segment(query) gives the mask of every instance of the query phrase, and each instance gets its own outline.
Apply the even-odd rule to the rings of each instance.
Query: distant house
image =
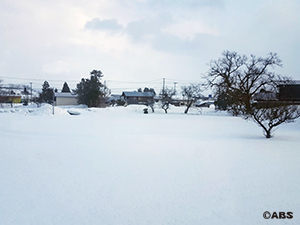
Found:
[[[78,99],[77,100],[77,95],[75,95],[69,92],[60,92],[62,93],[55,92],[55,100],[56,98],[55,104],[56,106],[69,105],[78,105],[77,101]]]
[[[300,81],[288,81],[284,82],[280,82],[278,85],[279,92],[278,97],[280,101],[300,101]]]
[[[261,91],[261,92],[254,94],[253,99],[258,102],[265,101],[275,101],[279,100],[277,98],[277,94],[273,92],[271,92]]]
[[[300,100],[300,81],[281,81],[277,83],[278,92],[277,93],[273,92],[269,92],[264,90],[262,90],[254,95],[253,98],[256,102],[263,103],[274,103],[295,104],[299,104]]]
[[[17,95],[1,95],[0,98],[0,103],[21,103],[21,97],[23,96]]]
[[[155,93],[151,92],[139,92],[133,91],[135,92],[123,92],[121,96],[121,98],[127,102],[127,104],[146,104],[150,101],[153,101],[154,99]]]

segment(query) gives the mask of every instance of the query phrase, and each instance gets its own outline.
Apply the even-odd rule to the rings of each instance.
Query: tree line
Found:
[[[106,97],[110,94],[110,90],[101,80],[103,76],[102,72],[99,70],[94,70],[90,72],[90,78],[82,78],[80,82],[76,85],[76,89],[74,90],[74,94],[78,95],[78,103],[87,105],[89,107],[96,107],[101,106]],[[57,89],[51,88],[49,83],[45,80],[42,86],[42,92],[38,95],[40,96],[33,100],[38,103],[46,102],[47,103],[51,103],[54,101],[55,95],[54,93],[57,92]],[[71,91],[67,83],[65,82],[62,89],[62,92],[71,92]]]
[[[203,89],[212,89],[216,98],[215,105],[218,110],[224,110],[234,116],[239,116],[246,120],[251,120],[258,124],[263,130],[266,138],[271,138],[275,127],[281,125],[279,124],[292,122],[300,116],[299,106],[295,105],[290,105],[283,102],[275,101],[260,103],[253,101],[253,97],[260,92],[272,92],[276,93],[278,82],[287,81],[291,81],[291,77],[285,77],[277,74],[273,71],[277,67],[282,67],[282,62],[276,53],[270,53],[265,57],[261,57],[241,55],[236,52],[224,51],[219,59],[211,60],[209,64],[209,70],[204,76],[206,82],[202,83],[192,83],[189,85],[181,87],[181,95],[185,98],[186,106],[184,113],[187,113],[194,103],[203,97],[202,93]],[[93,70],[90,74],[90,78],[82,78],[80,82],[76,85],[74,92],[78,97],[78,103],[87,105],[89,107],[95,107],[100,106],[103,100],[111,93],[110,90],[102,81],[103,73],[99,70]],[[160,107],[167,113],[175,95],[175,89],[164,87],[159,94]],[[47,81],[45,81],[42,88],[42,92],[39,97],[39,101],[51,101],[53,98],[53,90]],[[156,94],[153,88],[145,88],[144,91],[139,87],[138,92],[151,92]],[[154,100],[150,100],[148,103],[154,113]],[[69,87],[65,87],[65,83],[63,89],[69,91]]]

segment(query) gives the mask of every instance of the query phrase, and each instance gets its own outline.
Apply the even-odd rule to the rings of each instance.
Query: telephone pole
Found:
[[[163,78],[163,91],[162,91],[164,95],[165,91],[165,78]]]
[[[32,82],[30,82],[30,87],[31,85],[30,90],[31,88],[31,92],[30,97],[31,95],[30,99],[31,105],[32,103]]]
[[[176,84],[179,82],[174,82],[174,92],[176,95]]]
[[[53,93],[53,109],[52,113],[54,116],[54,107],[55,93],[54,88],[52,89]]]

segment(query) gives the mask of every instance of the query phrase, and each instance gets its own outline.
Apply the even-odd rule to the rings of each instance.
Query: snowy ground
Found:
[[[55,116],[51,115],[52,109],[48,104],[38,109],[33,106],[0,109],[0,224],[90,224],[119,225],[168,224],[172,225],[227,224],[300,224],[300,122],[280,126],[272,139],[265,139],[260,128],[252,122],[246,122],[240,118],[231,117],[223,113],[217,113],[212,109],[194,110],[188,115],[183,114],[184,108],[172,108],[167,115],[160,110],[146,115],[142,113],[143,106],[115,107],[103,109],[73,108],[55,108]],[[293,219],[263,219],[264,211],[275,212],[293,212]],[[76,111],[82,114],[75,116],[68,115],[67,110]]]

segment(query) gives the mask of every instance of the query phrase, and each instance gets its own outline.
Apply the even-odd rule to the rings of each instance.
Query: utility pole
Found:
[[[53,91],[53,110],[52,114],[54,115],[54,105],[55,95],[54,88],[52,89]]]
[[[32,105],[32,82],[30,82],[31,89],[30,87],[31,91],[31,95],[29,96],[31,96],[30,101]]]
[[[179,82],[174,82],[174,92],[176,96],[176,84]]]
[[[163,91],[162,91],[164,95],[165,91],[165,78],[163,78]]]

